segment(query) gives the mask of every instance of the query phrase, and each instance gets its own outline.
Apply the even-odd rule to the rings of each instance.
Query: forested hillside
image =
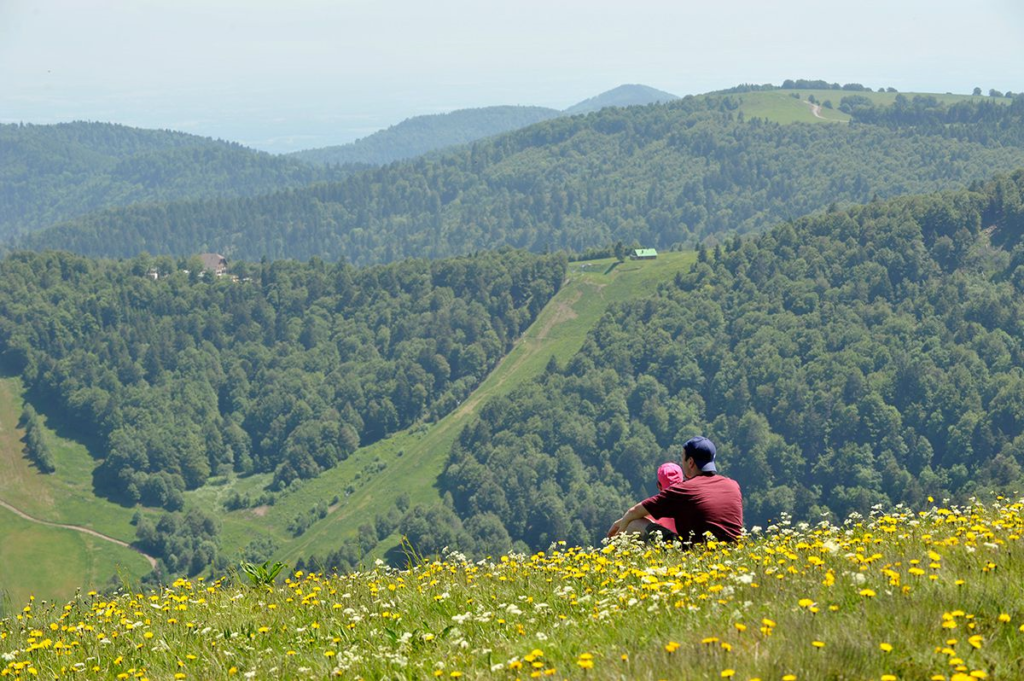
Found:
[[[25,238],[23,246],[63,248],[90,255],[129,256],[142,252],[186,254],[208,249],[243,259],[317,256],[363,264],[416,256],[438,257],[507,245],[538,251],[565,248],[576,250],[620,241],[663,248],[695,243],[713,234],[753,232],[836,204],[958,186],[1024,165],[1024,98],[1009,104],[969,102],[951,105],[926,99],[908,101],[909,111],[931,111],[927,120],[895,116],[873,122],[856,117],[850,125],[781,125],[739,116],[735,96],[688,98],[664,105],[604,110],[587,116],[555,119],[434,158],[420,159],[363,173],[339,182],[249,199],[175,203],[110,210]]]
[[[852,511],[867,513],[874,504],[926,504],[928,496],[964,499],[981,491],[1021,488],[1024,451],[1024,170],[974,190],[880,202],[784,224],[758,238],[730,241],[725,248],[703,253],[693,270],[648,299],[621,305],[603,319],[578,354],[564,366],[550,365],[544,377],[486,405],[477,424],[466,429],[452,451],[440,485],[452,502],[429,510],[430,523],[410,522],[400,529],[425,551],[436,551],[435,538],[470,545],[493,551],[515,539],[540,549],[552,541],[596,542],[628,505],[653,493],[657,464],[678,457],[679,446],[692,435],[704,432],[719,444],[720,470],[742,483],[748,528],[786,512],[813,521],[826,511],[840,518]]]
[[[503,355],[560,286],[565,272],[565,258],[505,250],[476,257],[430,262],[418,260],[360,270],[344,264],[280,262],[260,265],[235,264],[234,278],[205,276],[198,262],[145,257],[121,262],[96,261],[61,253],[16,253],[0,262],[0,356],[7,370],[21,373],[38,408],[56,411],[72,431],[97,437],[104,460],[94,476],[96,492],[122,501],[181,509],[182,491],[202,485],[212,474],[274,472],[272,488],[278,489],[332,467],[356,448],[418,421],[440,418],[465,398]]]
[[[247,196],[344,176],[340,169],[330,172],[291,160],[260,153],[237,144],[222,142],[177,132],[139,129],[114,124],[80,122],[54,125],[0,125],[0,239],[41,228],[100,209],[136,203],[219,196]]]
[[[495,106],[458,110],[443,114],[416,116],[349,144],[294,152],[290,156],[309,163],[320,164],[355,164],[382,165],[419,156],[439,149],[465,144],[491,136],[525,127],[561,115],[558,110],[541,107],[515,106]]]

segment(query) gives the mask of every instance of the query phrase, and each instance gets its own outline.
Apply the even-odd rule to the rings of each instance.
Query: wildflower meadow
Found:
[[[337,576],[296,572],[272,585],[253,585],[241,575],[178,581],[150,594],[131,589],[107,595],[91,592],[64,603],[29,601],[0,620],[0,676],[7,678],[150,679],[290,678],[413,679],[435,678],[756,679],[782,681],[832,679],[923,680],[1024,679],[1024,567],[1021,544],[1023,503],[999,498],[990,502],[917,511],[904,508],[848,518],[841,523],[794,524],[785,519],[734,544],[711,542],[685,550],[669,545],[641,545],[623,537],[596,549],[556,545],[539,554],[495,556],[473,561],[455,552],[399,570],[379,563],[371,570]]]

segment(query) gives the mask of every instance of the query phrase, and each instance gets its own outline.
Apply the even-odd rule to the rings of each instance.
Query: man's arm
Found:
[[[641,501],[632,507],[617,521],[612,525],[607,534],[608,537],[612,537],[620,533],[628,530],[633,531],[638,531],[642,528],[638,527],[629,528],[630,524],[636,521],[646,518],[648,514]]]

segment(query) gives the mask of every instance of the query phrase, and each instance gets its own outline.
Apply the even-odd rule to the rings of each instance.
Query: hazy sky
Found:
[[[174,129],[228,139],[273,152],[347,142],[414,115],[496,104],[527,104],[562,108],[623,83],[644,83],[682,96],[747,83],[778,83],[787,78],[815,78],[916,91],[968,93],[974,87],[1024,91],[1024,4],[1018,0],[873,0],[849,2],[791,0],[718,2],[619,0],[289,0],[0,0],[0,121],[45,123],[81,119]]]

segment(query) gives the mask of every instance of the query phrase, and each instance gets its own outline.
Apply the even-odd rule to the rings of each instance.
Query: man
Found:
[[[623,532],[640,533],[646,540],[656,533],[668,541],[682,541],[686,543],[699,543],[705,541],[705,533],[709,532],[719,541],[734,541],[743,532],[742,499],[740,488],[735,481],[718,475],[715,463],[716,449],[713,443],[705,437],[694,437],[683,445],[682,468],[684,480],[635,505],[611,526],[607,536],[611,537]],[[645,518],[649,515],[656,519],[670,516],[676,523],[676,533],[672,533],[662,526]]]

